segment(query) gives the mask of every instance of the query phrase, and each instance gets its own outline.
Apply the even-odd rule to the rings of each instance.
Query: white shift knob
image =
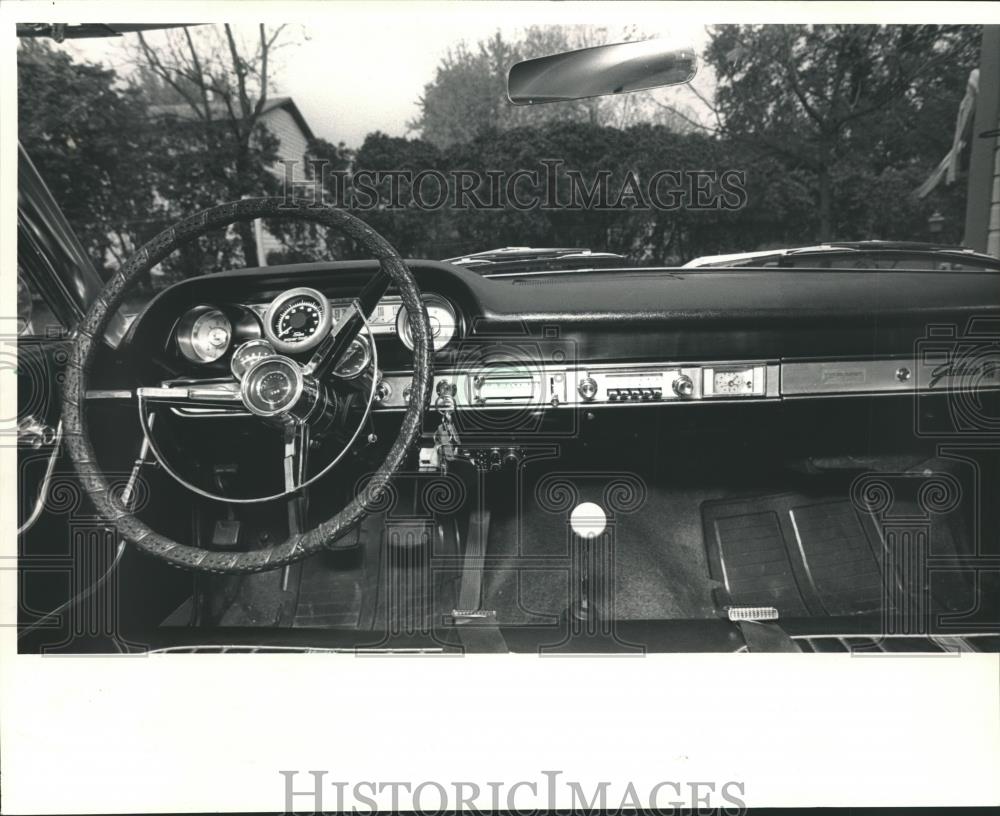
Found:
[[[571,525],[575,534],[582,538],[594,538],[602,534],[606,528],[607,518],[605,511],[598,504],[591,502],[585,502],[576,506],[572,512],[570,518]]]

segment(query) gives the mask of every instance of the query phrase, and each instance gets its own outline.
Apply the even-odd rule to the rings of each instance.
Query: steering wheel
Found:
[[[431,329],[413,274],[390,243],[361,220],[345,211],[303,200],[269,197],[242,200],[214,207],[194,215],[163,231],[132,255],[106,285],[79,326],[65,374],[63,400],[64,439],[82,487],[93,502],[100,517],[141,550],[181,568],[218,573],[251,573],[274,569],[305,558],[337,538],[377,506],[388,481],[398,472],[421,431],[432,378]],[[259,360],[246,371],[238,398],[249,412],[270,423],[283,423],[286,430],[286,469],[302,468],[312,424],[330,420],[323,408],[324,379],[335,369],[391,283],[396,286],[410,319],[413,338],[413,368],[409,401],[398,435],[381,465],[347,506],[313,528],[292,534],[284,542],[248,552],[219,552],[177,542],[157,533],[129,511],[126,498],[112,490],[99,469],[88,431],[85,408],[89,375],[106,329],[127,294],[149,270],[183,244],[211,231],[260,218],[288,217],[340,230],[379,260],[380,268],[354,301],[352,313],[334,326],[305,366],[278,354]],[[247,384],[255,370],[269,365],[268,374],[279,371],[292,386],[276,400],[261,404]],[[187,389],[194,405],[207,398],[195,389]],[[138,388],[137,395],[155,393],[157,388]],[[235,394],[224,397],[232,407]]]

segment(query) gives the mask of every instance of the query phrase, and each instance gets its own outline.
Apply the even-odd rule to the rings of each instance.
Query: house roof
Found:
[[[265,102],[260,115],[264,116],[275,109],[284,109],[290,114],[303,133],[310,141],[314,139],[314,134],[291,97],[284,96],[268,97]],[[151,116],[173,116],[181,119],[194,120],[198,118],[191,106],[185,103],[166,105],[151,105],[148,110]],[[209,104],[212,112],[220,116],[227,115],[228,111],[223,103],[216,101]]]

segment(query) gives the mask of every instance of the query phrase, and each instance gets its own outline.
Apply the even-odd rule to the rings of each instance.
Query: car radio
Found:
[[[440,396],[442,387],[454,398],[454,408],[484,408],[592,406],[722,400],[779,398],[779,366],[777,362],[735,363],[599,365],[574,367],[552,366],[485,367],[472,371],[439,372],[435,376],[435,394]],[[387,396],[379,401],[379,408],[403,407],[408,400],[407,375],[386,374],[379,391]]]
[[[576,392],[583,403],[609,403],[678,401],[720,398],[761,398],[777,394],[776,365],[774,370],[772,395],[768,388],[768,363],[732,365],[702,365],[671,367],[629,367],[591,368],[581,372],[577,379]]]

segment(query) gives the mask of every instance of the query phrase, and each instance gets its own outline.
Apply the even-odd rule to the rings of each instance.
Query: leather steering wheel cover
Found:
[[[214,207],[192,216],[161,232],[136,252],[108,282],[80,324],[65,372],[63,400],[64,440],[82,486],[103,519],[113,524],[122,536],[137,547],[178,567],[216,573],[253,573],[272,569],[306,558],[348,530],[376,504],[386,486],[419,436],[432,380],[431,332],[414,277],[393,247],[367,224],[345,211],[303,200],[268,197],[242,200]],[[99,345],[109,323],[133,283],[182,244],[209,231],[245,220],[291,217],[340,230],[376,257],[395,285],[409,314],[421,316],[410,324],[414,337],[414,369],[410,400],[397,437],[386,458],[358,495],[335,515],[310,530],[295,535],[280,544],[249,552],[231,553],[215,552],[179,543],[157,533],[123,507],[99,469],[88,434],[85,412],[86,383]]]

